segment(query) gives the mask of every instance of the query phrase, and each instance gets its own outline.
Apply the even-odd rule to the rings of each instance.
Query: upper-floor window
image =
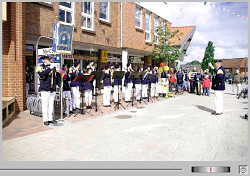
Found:
[[[155,16],[154,19],[154,40],[155,44],[158,44],[159,40],[158,42],[159,39],[157,30],[158,28],[158,16]]]
[[[161,22],[162,27],[162,31],[165,32],[166,28],[165,30],[165,21],[166,20],[162,19],[162,24]]]
[[[142,27],[142,11],[141,7],[137,6],[136,5],[136,10],[135,21],[136,21],[135,25],[136,27],[141,29]]]
[[[74,3],[72,2],[60,2],[59,7],[59,19],[60,23],[68,25],[72,25],[74,24],[74,20],[73,22],[74,19],[73,17],[74,15]]]
[[[102,20],[109,22],[110,21],[109,17],[110,19],[110,14],[109,16],[110,12],[109,14],[110,8],[110,3],[108,2],[100,2],[100,11],[99,18]]]
[[[81,25],[83,29],[94,30],[94,2],[83,2],[82,5],[82,11],[81,13],[82,17],[81,21]]]
[[[147,11],[145,17],[146,18],[145,21],[145,40],[148,42],[152,41],[151,40],[151,16],[150,12]]]

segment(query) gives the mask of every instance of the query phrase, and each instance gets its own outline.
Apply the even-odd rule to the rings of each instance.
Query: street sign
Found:
[[[40,56],[47,55],[45,56],[52,54],[53,54],[53,52],[52,48],[45,48],[41,49],[38,49],[38,55]]]

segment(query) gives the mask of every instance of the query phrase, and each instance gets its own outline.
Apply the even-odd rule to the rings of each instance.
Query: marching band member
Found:
[[[114,95],[113,93],[114,99],[114,103],[118,103],[118,92],[120,87],[121,89],[122,81],[123,80],[115,78],[114,81]],[[120,71],[120,67],[119,64],[116,64],[115,66],[115,70],[113,71]]]
[[[142,82],[142,98],[145,98],[143,99],[147,98],[148,94],[147,96],[148,85],[149,86],[148,76],[149,72],[147,67],[145,67],[144,70],[145,74],[143,79]],[[150,66],[149,69],[150,71]]]
[[[136,79],[135,77],[134,84],[135,82],[136,94],[136,100],[139,101],[140,101],[141,97],[141,82],[142,82],[140,77],[139,75]],[[139,73],[140,74],[143,70],[143,68],[138,68],[137,70]]]
[[[82,73],[80,69],[80,63],[76,61],[75,63],[74,61],[74,67],[71,67],[70,71],[71,83],[70,85],[72,94],[72,104],[73,110],[74,112],[77,108],[79,111],[80,107],[80,98],[79,83],[74,81],[74,80],[78,75],[82,75]]]
[[[158,67],[157,69],[156,65],[152,71],[153,79],[152,77],[151,86],[151,97],[155,97],[157,95],[156,86],[158,81],[156,80],[158,79],[156,75]]]
[[[58,76],[56,72],[56,68],[50,66],[50,58],[47,56],[40,57],[44,63],[37,67],[36,71],[38,74],[40,81],[39,92],[41,92],[42,108],[43,121],[46,126],[50,124],[50,123],[55,124],[57,123],[57,121],[53,119],[53,115],[54,101],[56,93],[56,85],[58,85],[59,81],[59,80]]]
[[[131,73],[132,72],[133,72],[130,62],[129,64],[128,62],[127,67],[127,72],[125,74],[124,87],[125,85],[125,102],[127,102],[127,103],[131,101],[131,92],[133,85],[131,77],[130,79],[129,77]]]
[[[73,110],[72,105],[72,99],[70,85],[70,78],[67,65],[64,64],[61,69],[60,71],[61,77],[62,79],[63,77],[63,98],[66,98],[67,97],[69,101],[69,107],[70,113],[74,113],[71,111]]]
[[[84,85],[85,98],[86,106],[87,109],[92,109],[91,105],[92,101],[92,91],[94,87],[93,86],[93,80],[94,82],[93,78],[90,82],[85,82]],[[91,68],[87,68],[85,76],[86,75],[90,75],[92,71],[92,70]]]
[[[94,65],[94,61],[92,59],[87,66],[86,68],[88,69],[89,67],[92,71],[96,71],[96,69]],[[94,79],[93,82],[93,95],[95,95],[96,83],[96,79]]]
[[[103,74],[101,78],[101,81],[103,81],[103,88],[104,86],[103,90],[104,88],[103,93],[104,91],[103,96],[103,106],[106,107],[111,107],[110,103],[111,87],[111,72],[109,68],[109,67],[108,63],[105,67],[104,73]]]

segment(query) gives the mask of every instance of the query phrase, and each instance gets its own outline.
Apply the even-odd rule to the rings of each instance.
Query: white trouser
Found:
[[[41,91],[42,108],[43,121],[45,122],[46,121],[53,121],[53,114],[52,116],[53,112],[54,106],[54,101],[56,93],[56,92],[51,93],[50,91]]]
[[[83,91],[85,92],[85,102],[86,102],[92,101],[92,90],[87,90]]]
[[[114,102],[118,102],[118,89],[118,85],[114,85],[113,91],[114,90],[113,94]],[[120,86],[119,86],[120,89],[122,87]],[[121,93],[120,91],[119,94]]]
[[[135,84],[136,94],[136,100],[140,100],[141,96],[141,84]]]
[[[156,93],[156,83],[151,83],[151,97],[154,97]]]
[[[111,91],[112,87],[110,86],[104,86],[103,91],[103,105],[105,106],[110,105],[110,99]]]
[[[131,92],[133,85],[133,83],[128,83],[126,87],[125,88],[125,101],[130,101],[131,99]]]
[[[215,104],[215,109],[216,113],[223,113],[223,97],[224,91],[220,90],[215,90],[214,92],[215,96],[215,100],[214,98]]]
[[[147,93],[148,88],[148,84],[143,84],[142,87],[142,97],[144,98],[148,96]]]
[[[28,83],[26,83],[26,99],[28,96],[29,91],[30,87],[30,84]]]
[[[155,95],[157,98],[158,94],[158,83],[156,83],[155,86]]]
[[[63,91],[63,98],[67,98],[69,103],[69,108],[71,112],[72,110],[72,102],[71,91]]]
[[[78,85],[77,87],[71,87],[72,95],[72,103],[73,109],[78,108],[80,108],[80,93]]]
[[[233,84],[233,93],[234,91],[234,87],[236,87],[236,95],[238,95],[240,93],[241,89],[241,84],[240,83],[238,84]]]

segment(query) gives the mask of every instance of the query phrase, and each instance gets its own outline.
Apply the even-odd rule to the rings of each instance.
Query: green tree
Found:
[[[193,61],[186,63],[189,65],[201,65],[201,63],[197,60],[193,60]]]
[[[203,70],[207,69],[211,70],[209,71],[212,72],[212,69],[207,65],[210,63],[212,63],[214,66],[215,61],[214,56],[214,50],[215,46],[214,48],[213,43],[212,41],[209,41],[205,51],[204,58],[203,58],[201,66]]]
[[[158,43],[156,43],[156,39],[154,39],[152,43],[149,43],[149,46],[153,46],[155,47],[151,51],[147,53],[148,56],[152,56],[152,59],[156,60],[157,63],[166,62],[168,62],[168,64],[173,64],[175,60],[178,60],[184,53],[180,50],[178,46],[175,46],[171,40],[172,39],[176,37],[179,41],[180,39],[177,34],[179,32],[178,30],[172,31],[165,24],[165,30],[161,28],[161,27],[157,29],[158,39]]]

